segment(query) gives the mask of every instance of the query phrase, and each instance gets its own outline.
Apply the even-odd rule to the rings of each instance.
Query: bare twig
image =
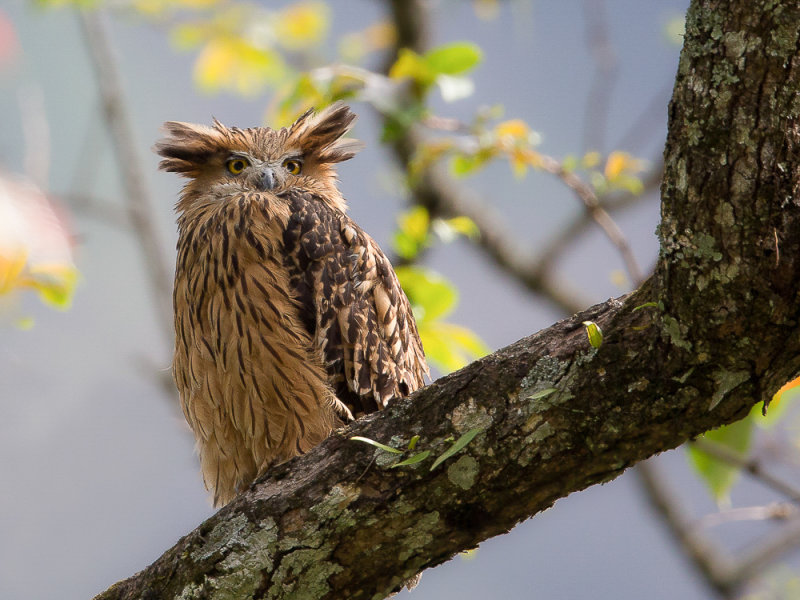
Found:
[[[471,191],[453,181],[441,167],[434,167],[425,178],[425,185],[417,190],[418,198],[433,214],[447,216],[463,215],[469,217],[476,225],[479,231],[479,244],[490,257],[505,271],[513,274],[515,278],[530,290],[543,297],[568,314],[575,313],[588,303],[583,292],[556,278],[552,273],[542,270],[538,261],[516,241],[516,236],[496,212]]]
[[[92,61],[101,97],[104,117],[110,133],[126,194],[128,216],[133,227],[146,263],[150,286],[161,329],[171,342],[172,312],[170,301],[171,293],[171,279],[162,249],[163,245],[152,217],[152,200],[145,184],[146,176],[141,164],[127,109],[124,102],[121,80],[116,63],[115,55],[100,14],[95,11],[83,10],[78,13],[88,51]]]
[[[112,225],[124,231],[128,231],[130,227],[128,215],[120,208],[105,201],[103,201],[89,195],[75,194],[70,194],[64,197],[64,198],[75,211],[80,211],[107,224]]]
[[[618,76],[618,61],[609,34],[604,0],[584,0],[583,11],[586,19],[585,40],[588,51],[594,62],[595,68],[590,89],[587,95],[583,129],[583,147],[585,151],[594,150],[605,151],[605,134],[612,94]]]
[[[540,270],[549,270],[561,254],[594,222],[591,212],[584,210],[556,235],[539,254],[538,258]],[[628,192],[616,195],[609,195],[600,200],[600,206],[608,211],[618,210],[640,202],[646,192],[658,187],[662,179],[663,167],[663,160],[660,159],[643,179],[643,192],[639,196]]]
[[[652,138],[654,134],[661,131],[659,127],[654,127],[652,122],[657,121],[660,126],[665,120],[669,96],[672,90],[672,86],[669,82],[651,98],[636,118],[631,121],[627,129],[612,148],[624,149],[635,153],[645,142],[648,137]]]
[[[800,503],[800,490],[781,479],[774,476],[765,471],[760,462],[754,458],[742,457],[728,448],[716,443],[700,438],[691,443],[694,447],[717,459],[748,473],[761,482],[796,503]]]
[[[656,469],[652,460],[638,464],[636,470],[651,506],[656,510],[683,551],[702,575],[706,583],[724,598],[736,598],[743,586],[751,581],[762,571],[786,552],[795,548],[800,544],[800,518],[795,516],[788,519],[779,530],[751,548],[745,555],[738,558],[733,557],[723,548],[706,536],[701,528],[696,525],[682,506],[679,498]]]
[[[780,520],[783,521],[790,519],[797,518],[799,511],[796,505],[789,503],[772,503],[762,506],[741,507],[725,510],[715,513],[711,513],[700,518],[697,523],[699,527],[709,528],[733,522],[748,521]]]
[[[731,573],[736,569],[734,561],[726,552],[701,533],[693,524],[687,512],[683,507],[681,501],[658,472],[652,460],[638,464],[636,470],[643,488],[650,503],[668,527],[669,531],[682,550],[701,574],[705,582],[724,598],[735,598],[735,592],[730,583]]]
[[[541,165],[544,170],[558,177],[570,188],[583,203],[587,213],[601,228],[613,245],[617,248],[623,259],[632,282],[637,286],[643,281],[643,275],[628,242],[621,230],[609,214],[601,205],[593,189],[575,174],[564,169],[559,161],[546,155],[540,155]]]
[[[47,120],[43,94],[40,87],[29,84],[21,87],[18,93],[18,104],[20,109],[22,129],[25,143],[24,148],[24,170],[27,176],[42,189],[49,189],[48,181],[50,166],[50,132]]]

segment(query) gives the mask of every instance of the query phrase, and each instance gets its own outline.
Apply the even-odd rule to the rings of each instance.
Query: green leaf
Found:
[[[408,449],[413,451],[415,448],[420,438],[420,436],[418,435],[414,435],[409,442],[408,447]]]
[[[422,120],[428,112],[427,108],[423,105],[419,103],[415,103],[405,108],[392,112],[385,116],[385,122],[381,138],[381,142],[387,142],[396,141],[404,135],[412,125]]]
[[[462,235],[471,239],[475,239],[479,237],[480,232],[474,221],[468,217],[464,216],[458,216],[448,219],[442,220],[442,223],[446,224],[449,228]]]
[[[528,396],[528,400],[534,400],[542,398],[550,395],[558,391],[556,388],[547,388]]]
[[[694,445],[690,445],[688,451],[689,460],[696,471],[707,485],[714,498],[719,502],[728,496],[730,490],[738,477],[739,469],[708,454]],[[720,445],[745,457],[750,446],[754,421],[751,415],[737,422],[706,433],[701,438],[709,442]]]
[[[373,446],[387,452],[394,454],[401,454],[404,452],[397,449],[386,445],[366,437],[358,436],[353,436],[349,440],[362,442]]]
[[[419,331],[427,357],[441,372],[447,373],[461,368],[470,362],[489,353],[489,349],[477,335],[470,330],[461,326],[450,323],[438,321],[429,322],[422,321],[418,323]]]
[[[633,312],[646,308],[654,307],[658,308],[658,303],[656,302],[649,302],[642,304],[635,307],[632,311]]]
[[[406,459],[391,465],[391,468],[396,468],[398,467],[412,465],[420,462],[426,459],[430,456],[431,452],[427,450],[416,454]]]
[[[573,172],[578,166],[578,158],[574,155],[567,155],[562,159],[561,164],[562,169],[566,172],[569,173]]]
[[[494,157],[496,153],[494,149],[490,148],[484,148],[473,154],[462,154],[453,156],[450,161],[450,169],[453,175],[459,177],[464,177],[480,169],[490,160]]]
[[[603,335],[602,331],[599,326],[595,323],[591,321],[584,321],[583,324],[585,326],[590,345],[595,348],[599,348],[602,344],[603,340]]]
[[[449,75],[460,75],[473,69],[482,59],[482,51],[477,45],[467,42],[457,42],[440,46],[426,53],[423,58],[426,65],[436,75],[442,74]]]
[[[456,289],[445,279],[434,272],[415,266],[405,266],[396,268],[396,273],[404,290],[413,304],[422,309],[422,313],[418,316],[420,321],[428,321],[440,318],[450,313],[455,307],[458,297]]]
[[[430,469],[431,472],[440,464],[457,453],[458,452],[471,442],[474,437],[484,429],[481,428],[473,428],[464,434],[457,440],[453,443],[451,447],[438,457]]]
[[[421,206],[417,206],[397,217],[398,228],[393,237],[393,246],[396,252],[401,256],[405,258],[410,259],[416,256],[422,248],[428,245],[430,226],[430,218],[427,209]]]

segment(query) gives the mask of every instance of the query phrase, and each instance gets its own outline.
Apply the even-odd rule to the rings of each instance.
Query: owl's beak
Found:
[[[277,183],[277,179],[274,172],[272,168],[266,166],[261,173],[258,182],[258,186],[262,191],[266,191],[271,190],[275,188]]]

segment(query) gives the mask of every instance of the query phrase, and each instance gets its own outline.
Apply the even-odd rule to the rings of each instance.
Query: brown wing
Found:
[[[290,203],[291,213],[284,235],[284,243],[292,287],[305,307],[304,323],[322,354],[330,381],[340,399],[357,415],[384,407],[394,398],[406,396],[423,385],[428,369],[410,306],[389,261],[375,242],[343,213],[331,207],[320,198],[308,192],[291,190],[281,195]]]

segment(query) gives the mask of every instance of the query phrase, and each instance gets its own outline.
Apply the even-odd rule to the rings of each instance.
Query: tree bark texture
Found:
[[[97,599],[383,598],[416,574],[509,529],[572,492],[613,478],[635,463],[718,426],[744,417],[755,402],[766,400],[799,369],[800,201],[800,6],[797,2],[694,0],[688,14],[685,41],[670,109],[662,194],[661,255],[654,275],[637,292],[592,308],[484,358],[336,434],[309,453],[279,467],[176,544],[147,569],[100,594]],[[421,436],[414,450],[399,457],[348,438],[358,434],[405,450],[413,436]],[[434,461],[465,433],[479,431],[465,447],[431,470]],[[601,348],[590,347],[582,321],[595,321],[606,334]],[[396,461],[423,450],[431,455],[415,465],[391,468]]]

